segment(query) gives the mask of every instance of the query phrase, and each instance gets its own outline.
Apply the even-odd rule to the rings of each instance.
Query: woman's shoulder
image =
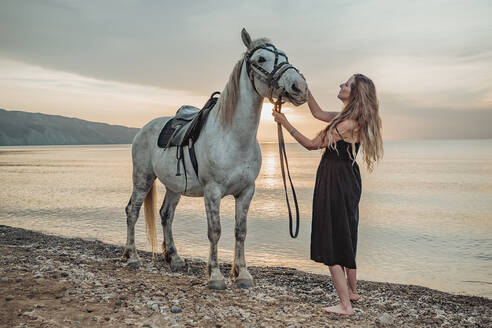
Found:
[[[359,127],[357,121],[356,121],[352,119],[346,119],[337,124],[336,128],[342,140],[348,142],[355,142],[355,143],[359,142],[358,133]]]
[[[342,121],[337,124],[337,129],[338,127],[339,131],[351,131],[358,130],[358,122],[352,119],[347,119]]]

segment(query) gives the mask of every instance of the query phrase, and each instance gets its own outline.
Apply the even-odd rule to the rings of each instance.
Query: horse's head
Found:
[[[277,98],[282,97],[283,100],[287,99],[293,104],[298,106],[306,102],[308,97],[308,90],[306,82],[295,67],[288,63],[288,59],[285,53],[277,48],[266,39],[260,39],[252,41],[250,36],[244,28],[241,33],[243,42],[247,48],[247,52],[245,54],[245,58],[248,75],[256,92],[262,96],[269,98],[273,103],[273,98]]]

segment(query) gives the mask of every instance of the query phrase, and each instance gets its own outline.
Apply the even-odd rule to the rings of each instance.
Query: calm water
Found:
[[[385,157],[373,174],[362,172],[363,192],[360,209],[358,256],[359,279],[421,285],[446,291],[492,297],[492,140],[386,142]],[[68,146],[0,147],[0,223],[62,235],[99,239],[109,243],[124,244],[126,236],[126,221],[124,209],[131,193],[131,158],[129,145]],[[329,273],[325,266],[309,261],[309,252],[312,197],[316,170],[321,154],[316,151],[309,152],[294,144],[289,144],[287,149],[292,174],[299,198],[302,220],[299,237],[295,241],[289,237],[286,212],[276,144],[262,144],[263,162],[249,216],[246,246],[248,265],[282,265],[318,273]],[[208,243],[203,199],[183,197],[178,206],[174,226],[175,240],[179,252],[186,257],[208,258]],[[222,236],[219,245],[219,257],[224,261],[232,261],[234,217],[234,204],[232,196],[223,200],[221,208]],[[142,217],[137,224],[137,247],[147,250],[144,221]],[[160,185],[159,196],[163,198],[164,190]]]

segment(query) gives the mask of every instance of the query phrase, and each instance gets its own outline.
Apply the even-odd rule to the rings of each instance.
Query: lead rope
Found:
[[[281,169],[285,194],[289,217],[289,230],[291,238],[297,238],[299,231],[299,225],[300,221],[298,203],[295,190],[293,184],[290,174],[288,162],[286,153],[282,127],[279,122],[277,126],[278,130],[278,136],[279,150]],[[291,188],[296,212],[296,223],[295,234],[293,231],[293,224],[292,213],[288,195],[287,188],[285,173],[284,164],[285,159],[285,168],[287,169],[287,173]],[[274,102],[274,110],[280,113],[281,111],[281,104],[282,106],[281,96],[279,96],[277,102]]]

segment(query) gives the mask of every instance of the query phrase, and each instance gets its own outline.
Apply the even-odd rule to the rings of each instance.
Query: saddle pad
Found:
[[[173,122],[174,118],[172,118],[165,124],[159,135],[157,143],[158,147],[163,148],[167,148],[169,142],[171,138],[175,131],[175,128]]]

